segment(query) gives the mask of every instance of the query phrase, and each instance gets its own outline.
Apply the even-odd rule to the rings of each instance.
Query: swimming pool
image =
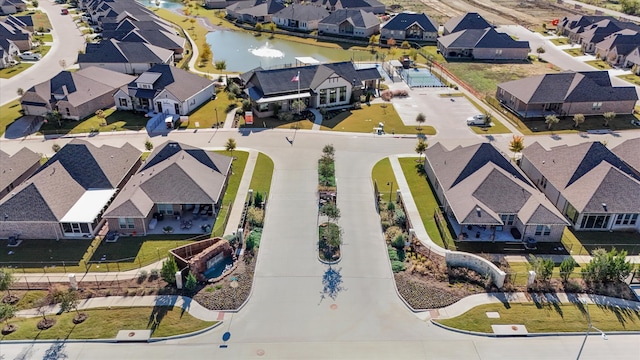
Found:
[[[404,69],[400,71],[400,75],[407,84],[411,87],[445,87],[428,69],[423,69],[415,68],[413,69]]]

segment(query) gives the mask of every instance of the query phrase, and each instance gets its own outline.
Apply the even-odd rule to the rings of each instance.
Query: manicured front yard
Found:
[[[20,113],[21,108],[19,100],[14,100],[0,107],[0,135],[4,134],[8,126],[23,115]]]
[[[391,187],[391,183],[393,183],[396,190],[398,188],[398,184],[390,162],[389,158],[384,158],[375,164],[372,171],[372,181],[377,183],[379,193],[384,201],[388,201],[390,195]]]
[[[487,333],[493,333],[491,325],[502,325],[520,324],[525,325],[528,332],[534,333],[539,332],[583,332],[587,331],[588,323],[585,305],[581,304],[549,304],[521,303],[511,304],[507,308],[501,303],[478,306],[456,318],[437,320],[441,324],[458,329]],[[605,332],[612,331],[640,331],[640,312],[636,311],[604,306],[588,305],[593,326]],[[488,318],[485,312],[496,312],[500,313],[500,318]]]
[[[563,51],[575,57],[584,55],[584,54],[581,49],[581,48],[577,47],[579,48],[566,49]]]
[[[221,128],[224,124],[228,111],[232,111],[241,103],[236,100],[229,100],[228,93],[223,91],[217,92],[215,100],[209,101],[197,109],[189,115],[189,121],[188,128],[194,129],[199,128],[212,128],[217,123],[219,123]]]
[[[618,76],[618,77],[635,85],[640,85],[640,76],[633,74],[626,74],[628,75],[624,75]]]
[[[410,158],[400,158],[399,161],[405,177],[411,191],[412,196],[420,214],[424,226],[429,236],[433,242],[442,247],[445,247],[441,236],[434,219],[434,211],[439,206],[438,202],[422,168],[423,168],[422,162],[416,162],[417,158],[412,157]],[[450,244],[450,249],[454,250],[454,244]]]
[[[86,339],[114,339],[120,329],[153,329],[152,337],[163,337],[189,333],[215,325],[218,321],[202,321],[192,316],[187,312],[183,312],[181,308],[160,306],[155,308],[147,307],[99,309],[83,310],[88,316],[87,320],[79,324],[75,325],[72,320],[76,312],[63,313],[59,315],[48,315],[47,318],[56,319],[56,324],[48,330],[38,330],[36,324],[43,318],[39,317],[29,318],[14,318],[9,322],[18,326],[17,330],[13,333],[3,336],[2,340]]]
[[[149,119],[142,114],[134,113],[130,111],[123,111],[112,108],[104,110],[105,119],[100,119],[97,115],[93,115],[81,121],[67,120],[62,120],[62,127],[58,127],[58,122],[50,122],[43,124],[39,131],[40,134],[69,134],[88,133],[92,131],[107,132],[129,130],[137,131],[145,128],[146,124]],[[106,121],[106,125],[102,126],[100,125]]]
[[[246,165],[249,153],[244,151],[234,151],[233,156],[235,159],[232,166],[233,170],[229,178],[227,188],[222,203],[221,207],[217,215],[215,223],[212,232],[212,236],[223,236],[225,228],[227,224],[227,218],[229,214],[229,208],[235,200],[237,193]],[[231,156],[231,153],[226,151],[216,151],[216,152],[224,155]]]
[[[570,42],[568,38],[566,37],[560,37],[558,38],[550,39],[550,42],[557,46],[570,44]]]
[[[264,194],[269,192],[270,190],[273,175],[274,165],[273,160],[268,156],[263,153],[259,153],[254,169],[251,182],[249,188],[254,190],[254,194],[257,192]]]
[[[602,60],[592,60],[584,62],[598,69],[602,70],[606,70],[611,69],[611,66],[606,62]]]
[[[0,78],[4,78],[5,79],[10,78],[24,71],[30,67],[34,65],[34,63],[22,63],[22,62],[10,67],[0,69]],[[4,117],[4,115],[1,116]]]
[[[417,134],[434,135],[436,132],[432,126],[425,125],[421,126],[422,130],[418,131],[415,125],[409,126],[405,125],[392,104],[388,103],[374,104],[369,105],[363,104],[361,109],[350,110],[346,110],[329,119],[323,119],[321,130],[351,132],[372,133],[374,128],[378,127],[378,123],[383,122],[385,133],[392,134]]]
[[[633,125],[630,121],[638,119],[636,116],[628,114],[618,114],[614,119],[609,122],[609,127],[604,127],[604,118],[601,116],[587,116],[585,120],[578,129],[574,128],[574,123],[571,116],[565,118],[561,117],[559,122],[553,125],[551,130],[549,130],[544,118],[540,118],[521,120],[517,120],[518,128],[524,135],[561,134],[585,132],[591,130],[609,130],[613,131],[631,129],[638,129],[638,127]]]

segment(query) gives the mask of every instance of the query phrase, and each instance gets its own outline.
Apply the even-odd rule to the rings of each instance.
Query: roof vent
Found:
[[[606,203],[602,203],[602,206],[605,212],[608,212],[607,204]]]
[[[476,208],[477,216],[480,217],[481,217],[481,209],[478,205]]]

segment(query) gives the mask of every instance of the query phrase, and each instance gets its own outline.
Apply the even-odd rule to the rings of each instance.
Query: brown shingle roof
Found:
[[[34,165],[40,161],[40,155],[27,148],[22,148],[16,153],[10,156],[10,155],[1,150],[0,151],[0,190],[7,188],[12,183],[15,181]]]

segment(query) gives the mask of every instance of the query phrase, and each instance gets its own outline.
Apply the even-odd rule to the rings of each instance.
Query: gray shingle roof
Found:
[[[179,100],[183,102],[214,83],[210,80],[189,72],[166,64],[157,64],[152,67],[146,72],[140,75],[141,78],[148,77],[150,73],[155,77],[159,74],[153,85],[153,89],[156,95],[162,91],[167,90]],[[136,91],[136,79],[129,84],[129,92]]]
[[[599,142],[593,142],[570,146],[561,146],[546,150],[537,142],[524,149],[523,155],[579,212],[586,211],[603,212],[602,203],[606,203],[610,212],[623,212],[640,209],[640,176],[605,146]]]
[[[449,19],[444,25],[444,29],[447,34],[456,32],[467,29],[484,29],[492,26],[484,18],[477,13],[473,12],[470,12],[463,15]]]
[[[105,213],[105,217],[146,217],[156,203],[179,204],[186,204],[217,203],[222,197],[227,175],[230,169],[232,161],[230,157],[206,151],[175,142],[168,142],[154,150],[149,157],[145,165],[130,179]]]
[[[460,31],[447,35],[438,38],[438,42],[448,48],[529,48],[529,41],[516,41],[507,34],[497,32],[494,28],[486,28],[484,29],[469,29]]]
[[[173,56],[173,51],[150,44],[135,42],[123,42],[113,39],[108,39],[92,46],[88,45],[84,54],[78,54],[78,63],[154,63],[164,63]]]
[[[269,96],[277,94],[298,92],[298,82],[290,81],[299,73],[299,85],[300,91],[308,91],[314,89],[334,73],[349,81],[355,80],[359,83],[366,80],[380,79],[380,76],[370,78],[376,75],[369,70],[363,71],[356,70],[352,62],[347,61],[326,64],[287,68],[264,70],[259,70],[255,69],[248,72],[253,74],[248,81],[252,83],[261,94]],[[244,73],[241,77],[245,78]]]
[[[22,184],[14,189],[11,194],[0,200],[0,213],[9,215],[9,221],[59,221],[88,189],[115,189],[135,165],[141,153],[131,145],[127,143],[119,148],[105,145],[99,148],[83,140],[74,139],[57,153],[31,177]]]
[[[370,12],[361,9],[357,10],[353,9],[338,9],[325,18],[320,21],[320,24],[333,24],[338,25],[346,21],[350,22],[354,27],[367,29],[379,25],[379,21],[376,15]]]
[[[640,138],[633,138],[625,141],[611,150],[611,151],[631,167],[635,169],[640,174]]]
[[[424,13],[400,13],[395,16],[386,23],[382,25],[383,28],[389,30],[405,30],[414,24],[414,23],[420,26],[424,31],[429,32],[438,32],[438,24],[436,23]]]
[[[38,154],[25,147],[19,150],[16,154],[10,155],[1,150],[0,151],[0,164],[1,168],[0,173],[0,191],[6,188],[20,177],[35,164],[40,162],[41,156]]]
[[[635,88],[631,86],[621,87],[612,87],[608,73],[604,71],[596,71],[576,72],[568,71],[566,72],[539,75],[498,84],[498,87],[503,89],[525,103],[533,104],[540,103],[583,102],[637,100],[638,98]]]
[[[567,224],[564,218],[553,206],[545,196],[534,187],[519,169],[514,166],[490,144],[486,143],[465,147],[458,147],[450,151],[445,149],[441,144],[437,143],[426,151],[426,161],[432,169],[456,218],[460,223],[496,225],[503,224],[499,214],[516,214],[523,223],[528,224],[534,219],[538,221],[546,220],[546,224]]]
[[[274,14],[274,18],[275,17],[300,21],[317,21],[329,16],[329,12],[323,7],[317,5],[309,4],[293,4],[288,6]]]

